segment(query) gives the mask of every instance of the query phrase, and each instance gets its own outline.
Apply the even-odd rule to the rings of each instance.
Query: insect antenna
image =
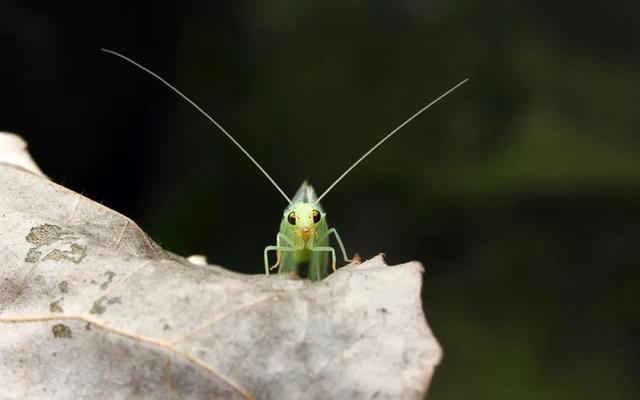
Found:
[[[270,182],[280,193],[287,201],[288,203],[292,203],[290,199],[269,174],[265,170],[240,144],[233,136],[229,133],[215,120],[199,106],[171,84],[157,74],[147,68],[127,57],[114,51],[102,48],[101,51],[118,57],[130,63],[157,79],[184,99],[209,120],[236,145],[267,178]]]
[[[321,200],[352,170],[375,150],[387,140],[407,124],[422,113],[441,100],[449,94],[468,81],[468,77],[448,90],[425,106],[415,113],[378,142],[356,161],[342,174],[318,197],[317,202]]]

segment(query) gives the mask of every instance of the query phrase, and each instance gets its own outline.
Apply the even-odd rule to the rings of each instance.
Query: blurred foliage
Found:
[[[446,350],[429,395],[433,399],[496,399],[639,398],[637,371],[640,366],[640,294],[640,228],[640,47],[640,9],[639,2],[562,4],[546,1],[374,1],[177,3],[77,4],[69,8],[13,2],[1,6],[6,29],[1,44],[7,59],[0,68],[4,90],[2,128],[24,133],[43,169],[55,179],[134,218],[164,246],[180,254],[205,253],[210,261],[245,272],[260,273],[262,247],[273,242],[284,205],[279,195],[224,137],[168,90],[122,62],[96,52],[99,46],[122,51],[175,83],[230,130],[290,194],[307,177],[321,191],[373,143],[430,100],[466,76],[471,82],[408,126],[345,179],[322,203],[350,250],[368,257],[383,250],[391,264],[419,258],[426,266],[424,302],[431,326]]]

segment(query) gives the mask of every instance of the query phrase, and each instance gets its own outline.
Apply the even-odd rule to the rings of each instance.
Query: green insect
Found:
[[[287,208],[285,208],[279,232],[276,237],[276,245],[264,247],[264,257],[265,271],[268,275],[270,270],[279,267],[279,273],[299,273],[299,266],[303,263],[308,263],[308,278],[312,280],[319,280],[328,275],[329,255],[331,255],[331,270],[336,271],[336,257],[334,248],[329,245],[329,235],[334,234],[346,263],[353,260],[348,258],[342,241],[336,229],[328,226],[326,215],[312,186],[305,181],[291,200]],[[268,251],[277,251],[277,260],[275,265],[269,268]]]
[[[284,211],[279,231],[276,237],[276,245],[265,246],[264,253],[264,262],[265,272],[268,276],[271,270],[278,268],[278,273],[294,273],[300,275],[302,266],[308,265],[308,278],[312,280],[320,280],[327,276],[330,272],[329,268],[336,270],[336,255],[335,249],[329,245],[329,236],[333,234],[338,244],[344,261],[349,262],[354,260],[348,258],[344,245],[336,229],[329,227],[325,212],[319,202],[354,168],[383,143],[403,127],[423,112],[468,81],[468,79],[463,80],[419,110],[379,141],[357,160],[324,191],[321,195],[317,196],[312,186],[305,181],[291,200],[258,162],[216,121],[198,105],[164,79],[152,71],[122,54],[106,49],[100,49],[105,52],[116,56],[132,64],[159,80],[189,103],[207,118],[241,150],[265,176],[286,200],[288,205]],[[276,252],[276,261],[273,266],[269,266],[268,254],[271,250]]]

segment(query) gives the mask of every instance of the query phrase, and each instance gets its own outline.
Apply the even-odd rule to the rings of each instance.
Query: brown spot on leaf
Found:
[[[20,297],[22,293],[22,288],[15,282],[5,277],[1,283],[0,281],[0,292],[1,296],[7,304],[10,304]]]
[[[92,309],[91,307],[90,313],[100,315],[106,311],[106,305],[121,304],[121,298],[119,297],[107,298],[106,296],[102,296],[97,300],[93,304]]]
[[[55,242],[61,240],[65,236],[69,236],[70,232],[65,231],[65,230],[58,226],[50,224],[43,224],[32,228],[25,238],[28,242],[33,244],[37,246],[49,245]]]
[[[24,260],[27,263],[35,263],[40,259],[41,253],[36,246],[32,248],[30,248]]]
[[[121,298],[119,297],[115,297],[108,299],[107,303],[110,305],[113,304],[121,304]]]
[[[57,312],[61,313],[63,312],[63,308],[60,305],[61,300],[62,302],[62,298],[54,302],[50,303],[49,308],[50,308],[50,312]]]
[[[31,228],[29,232],[25,237],[26,241],[35,246],[29,249],[24,261],[28,263],[37,263],[41,258],[43,252],[42,247],[46,246],[50,246],[62,241],[65,248],[70,245],[70,250],[62,248],[54,249],[49,252],[42,260],[52,259],[58,261],[66,260],[78,263],[84,258],[86,251],[86,247],[78,244],[69,242],[76,239],[71,232],[53,224],[43,224]]]
[[[68,289],[68,282],[66,281],[61,281],[58,285],[58,287],[61,293],[67,293]]]
[[[101,303],[106,299],[105,295],[97,300],[93,303],[93,307],[91,308],[90,313],[99,315],[103,313],[106,309],[106,307]]]
[[[112,271],[108,271],[103,274],[107,277],[107,280],[100,285],[101,289],[106,290],[109,285],[112,281],[113,279],[116,275],[116,273]]]
[[[70,328],[66,325],[62,324],[57,324],[52,327],[52,332],[54,337],[56,338],[63,339],[67,339],[72,338],[72,332]]]
[[[66,250],[54,249],[43,258],[43,260],[68,261],[70,261],[78,265],[86,255],[86,247],[79,245],[75,243],[71,243],[71,250]]]

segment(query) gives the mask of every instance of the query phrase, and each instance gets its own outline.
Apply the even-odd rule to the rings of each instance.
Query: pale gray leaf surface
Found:
[[[39,175],[44,176],[44,175],[31,157],[27,149],[27,143],[19,136],[15,134],[6,132],[0,132],[0,163],[7,163],[18,166]]]
[[[420,300],[422,266],[416,262],[388,267],[381,257],[346,266],[317,284],[284,276],[242,275],[216,266],[193,264],[158,247],[138,226],[124,216],[33,173],[0,162],[0,399],[46,398],[51,399],[111,398],[280,399],[422,399],[442,352],[426,323]]]

